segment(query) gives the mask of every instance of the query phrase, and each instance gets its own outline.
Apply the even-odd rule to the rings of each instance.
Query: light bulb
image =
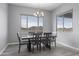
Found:
[[[37,11],[37,14],[39,14],[39,11]]]
[[[44,14],[45,13],[41,12],[41,16],[44,16]]]
[[[32,15],[37,16],[37,14],[35,13]]]

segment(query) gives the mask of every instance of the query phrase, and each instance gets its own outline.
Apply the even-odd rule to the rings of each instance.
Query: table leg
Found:
[[[28,50],[30,53],[31,51],[31,43],[29,39]]]
[[[48,43],[44,46],[47,48],[51,49],[51,43]]]

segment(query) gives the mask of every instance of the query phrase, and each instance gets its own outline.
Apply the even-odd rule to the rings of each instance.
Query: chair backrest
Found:
[[[34,32],[29,32],[29,35],[33,35]]]
[[[33,37],[37,38],[34,40],[39,40],[41,38],[38,38],[42,36],[42,33],[38,33],[40,32],[36,33],[33,33]]]
[[[38,37],[42,36],[42,33],[36,33],[32,34],[36,36],[34,37]]]
[[[46,39],[47,40],[51,40],[52,33],[50,32],[46,32],[45,31],[44,36]]]
[[[52,36],[52,33],[51,32],[47,32],[43,34],[45,35],[43,36],[47,37]]]
[[[17,36],[20,44],[20,41],[21,43],[20,36],[19,31],[18,33],[17,31]]]

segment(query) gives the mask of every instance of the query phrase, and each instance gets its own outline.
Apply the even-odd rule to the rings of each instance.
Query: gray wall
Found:
[[[8,23],[7,16],[8,16],[7,12],[8,12],[7,8],[7,4],[2,4],[4,3],[1,4],[0,2],[0,51],[5,47],[7,43],[8,33],[8,28],[7,23],[8,25],[7,21]]]
[[[9,37],[8,35],[9,40],[8,41],[9,43],[13,42],[17,42],[18,40],[16,36],[16,34],[19,30],[20,32],[20,14],[33,15],[34,11],[34,9],[33,8],[23,7],[11,5],[9,5],[8,8],[8,13],[9,11],[8,16],[9,16],[8,19],[9,19],[8,24],[9,28],[8,26]],[[52,31],[51,24],[52,23],[51,20],[52,18],[51,17],[52,13],[48,11],[43,10],[45,14],[44,21],[44,31]]]
[[[67,4],[64,4],[55,9],[52,13],[52,23],[53,27],[52,25],[52,31],[55,32],[56,32],[56,15],[60,14],[67,11],[71,9],[73,9],[73,31],[69,32],[58,32],[58,34],[57,41],[71,46],[77,48],[79,48],[79,4],[75,3],[77,4],[71,3]]]

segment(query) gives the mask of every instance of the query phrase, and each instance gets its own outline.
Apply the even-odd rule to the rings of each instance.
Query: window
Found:
[[[29,32],[43,32],[43,17],[30,16],[27,16],[21,15],[21,29],[23,30],[27,30]]]
[[[21,28],[24,28],[22,29],[27,28],[27,16],[21,16]]]
[[[43,26],[43,17],[40,17],[39,20],[39,26]]]
[[[35,32],[38,25],[37,23],[38,23],[37,17],[32,16],[28,16],[28,28],[29,30],[27,31],[31,32]]]
[[[58,16],[57,19],[57,29],[58,31],[62,31],[63,29],[63,17],[62,16]]]
[[[70,12],[72,11],[68,12],[62,15],[58,16],[57,17],[57,31],[71,31],[72,29],[72,12]]]
[[[72,12],[64,14],[64,31],[67,31],[68,29],[68,31],[71,30],[72,30]]]

